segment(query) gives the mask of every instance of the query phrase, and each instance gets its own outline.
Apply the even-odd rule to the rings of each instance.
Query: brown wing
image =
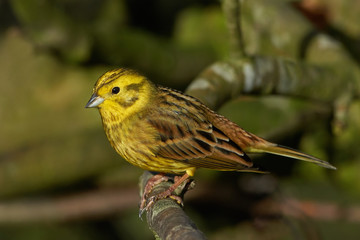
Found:
[[[220,170],[239,170],[251,167],[252,163],[250,159],[242,150],[242,149],[231,140],[220,130],[212,125],[212,123],[208,120],[204,109],[201,103],[196,101],[190,97],[169,89],[164,89],[166,95],[160,98],[158,105],[154,110],[155,112],[150,113],[147,117],[148,123],[153,126],[158,134],[157,146],[153,150],[155,155],[165,158],[186,162],[195,167],[201,167]]]

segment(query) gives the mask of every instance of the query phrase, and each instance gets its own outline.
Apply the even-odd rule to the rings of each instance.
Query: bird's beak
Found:
[[[89,101],[88,102],[85,107],[88,108],[96,107],[101,104],[104,100],[104,98],[97,96],[95,92],[91,97]]]

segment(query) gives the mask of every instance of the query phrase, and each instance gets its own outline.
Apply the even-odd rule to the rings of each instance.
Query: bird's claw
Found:
[[[154,196],[150,197],[146,202],[146,198],[144,198],[144,203],[142,200],[139,210],[139,218],[143,219],[142,218],[142,214],[146,211],[148,211],[153,204],[158,200],[157,197],[158,196]]]
[[[182,207],[184,206],[183,199],[180,197],[176,195],[171,195],[168,197],[174,200]]]

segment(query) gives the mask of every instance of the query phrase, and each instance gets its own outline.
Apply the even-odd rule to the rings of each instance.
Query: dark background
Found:
[[[228,34],[220,2],[208,0],[153,0],[149,1],[129,0],[1,0],[0,6],[0,239],[7,240],[66,239],[70,240],[93,239],[154,239],[145,222],[138,219],[138,178],[143,172],[122,160],[111,148],[103,132],[99,115],[96,110],[84,108],[97,78],[106,71],[121,66],[134,68],[144,73],[155,82],[182,90],[206,67],[215,61],[227,59],[230,51]],[[360,169],[360,103],[355,99],[350,105],[344,130],[336,134],[331,131],[331,118],[321,114],[330,107],[309,100],[275,96],[244,96],[226,103],[219,111],[246,129],[262,136],[272,136],[289,124],[309,116],[314,120],[299,128],[291,130],[277,138],[280,142],[332,162],[339,170],[332,171],[305,163],[271,156],[255,157],[256,163],[273,174],[267,175],[200,170],[195,177],[197,184],[185,197],[185,210],[210,239],[340,239],[357,239],[360,235],[360,179],[358,173]],[[288,1],[255,0],[243,2],[242,17],[246,51],[251,54],[262,54],[281,58],[298,59],[306,36],[319,30],[319,20],[310,20]],[[336,27],[349,41],[342,42],[327,34],[315,34],[306,48],[305,62],[358,73],[358,64],[356,60],[356,44],[360,31],[360,1],[306,1],[308,7],[326,19],[326,23]]]

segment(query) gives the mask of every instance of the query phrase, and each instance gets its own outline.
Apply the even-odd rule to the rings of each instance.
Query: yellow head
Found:
[[[143,107],[147,105],[156,91],[156,87],[147,78],[132,70],[121,68],[107,72],[99,78],[94,87],[92,96],[86,106],[87,108],[94,107],[99,108],[101,115],[112,115],[118,118],[123,119],[135,112],[139,112]]]

